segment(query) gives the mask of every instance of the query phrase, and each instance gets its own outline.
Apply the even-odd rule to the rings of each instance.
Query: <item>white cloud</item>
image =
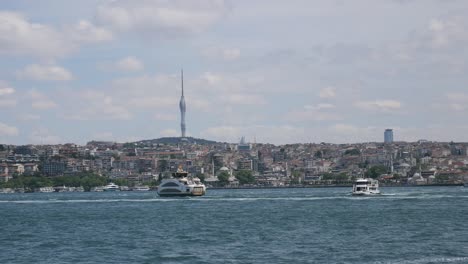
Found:
[[[140,71],[144,69],[144,66],[142,62],[136,58],[132,56],[130,56],[118,61],[116,64],[116,68],[122,71]]]
[[[144,108],[162,108],[173,107],[177,105],[178,101],[178,99],[174,97],[139,97],[137,98],[129,99],[128,104],[129,105],[133,107]]]
[[[233,49],[224,49],[222,54],[224,59],[229,60],[234,60],[239,58],[241,54],[240,50],[236,48],[231,48]]]
[[[463,111],[468,108],[465,105],[457,103],[452,103],[448,105],[450,106],[450,108],[457,111]]]
[[[327,88],[323,88],[319,93],[319,97],[322,98],[332,98],[336,96],[336,88],[332,87],[325,87]]]
[[[39,120],[41,119],[40,115],[32,114],[21,114],[23,115],[19,115],[18,118],[23,121],[32,121]]]
[[[0,122],[0,136],[17,136],[18,134],[18,129],[16,127],[5,124]]]
[[[94,134],[93,137],[94,140],[113,141],[115,141],[114,136],[112,132],[104,131],[106,132],[99,132]]]
[[[97,92],[93,90],[87,90],[82,92],[77,93],[72,96],[71,106],[66,113],[62,113],[58,116],[68,120],[82,120],[80,121],[89,120],[129,120],[133,118],[133,116],[123,103],[116,102],[115,98],[108,95],[102,92]],[[125,98],[121,99],[125,101]]]
[[[133,56],[128,56],[126,57],[121,59],[114,62],[106,62],[98,64],[98,69],[105,71],[111,71],[130,72],[135,72],[140,71],[144,69],[144,65],[142,61],[141,61],[137,58]]]
[[[239,142],[239,139],[243,136],[250,138],[256,137],[258,142],[262,142],[269,143],[273,142],[281,144],[303,142],[310,142],[310,134],[308,134],[304,128],[287,125],[269,126],[258,125],[250,126],[238,126],[226,125],[222,126],[210,127],[201,132],[202,137],[225,142]]]
[[[175,115],[171,114],[165,114],[157,113],[154,115],[154,119],[160,121],[173,121],[177,120],[177,117]]]
[[[97,9],[97,18],[102,24],[110,27],[118,31],[143,33],[147,36],[157,34],[158,36],[163,35],[175,36],[181,33],[195,33],[203,31],[221,19],[227,13],[228,9],[227,4],[222,0],[177,1],[153,0],[135,1],[121,0],[117,0],[101,6]]]
[[[450,101],[464,102],[468,102],[468,94],[464,93],[447,93],[446,96]]]
[[[241,53],[240,49],[236,48],[226,48],[210,47],[203,50],[202,54],[207,57],[209,58],[218,59],[222,59],[227,61],[231,61],[239,59],[241,55]]]
[[[456,41],[463,40],[467,40],[466,33],[466,22],[463,18],[454,16],[454,17],[441,18],[433,19],[428,23],[428,27],[429,35],[431,38],[431,43],[433,47],[438,48],[446,46]]]
[[[205,81],[211,85],[215,85],[219,83],[222,79],[223,78],[219,75],[210,72],[206,72],[201,75],[201,79]]]
[[[354,134],[359,132],[359,128],[353,125],[343,124],[336,124],[330,127],[330,129],[334,132],[340,134],[346,134],[344,135]]]
[[[13,107],[17,105],[17,100],[15,99],[0,99],[0,107]]]
[[[102,42],[112,39],[112,34],[107,30],[93,26],[91,23],[83,20],[72,26],[66,26],[62,29],[56,29],[47,25],[31,22],[24,16],[21,13],[1,11],[0,14],[0,54],[7,55],[31,55],[42,58],[51,58],[62,57],[79,48],[82,44]]]
[[[331,109],[335,108],[335,105],[326,103],[320,103],[316,105],[305,105],[304,108],[308,110],[318,110],[327,109]]]
[[[18,77],[25,79],[43,81],[66,81],[71,80],[75,77],[67,70],[59,66],[53,65],[44,65],[32,64],[25,67],[26,68],[18,72]]]
[[[8,86],[8,85],[6,82],[0,81],[0,107],[13,107],[17,105],[17,100],[12,98],[9,97],[16,92],[14,88]]]
[[[387,112],[393,111],[397,110],[401,108],[401,104],[399,101],[393,100],[377,100],[373,101],[359,101],[354,103],[355,106],[361,109],[366,110],[373,110]]]
[[[113,35],[109,30],[102,28],[97,27],[88,21],[84,20],[81,20],[71,27],[68,27],[66,32],[69,34],[74,43],[96,43],[109,41],[113,39]]]
[[[449,102],[448,103],[448,107],[453,110],[461,112],[467,109],[468,109],[468,94],[466,93],[447,93],[446,96]]]
[[[30,97],[31,101],[31,107],[35,109],[48,109],[57,107],[57,104],[46,96],[45,94],[41,93],[34,89],[28,92],[28,96]]]
[[[296,109],[289,112],[284,115],[283,119],[286,121],[298,122],[307,121],[321,121],[340,120],[343,118],[338,114],[330,111],[334,109],[336,105],[325,103],[320,103],[316,105],[306,105],[301,109]]]
[[[179,136],[179,132],[177,130],[173,129],[166,129],[161,131],[160,130],[160,135],[163,137],[174,137]]]
[[[15,89],[10,87],[6,87],[4,88],[0,88],[0,96],[9,95],[13,94],[14,92],[15,94]]]
[[[383,133],[386,127],[365,126],[360,126],[349,124],[338,123],[328,127],[328,133],[332,139],[336,142],[346,143],[365,142],[376,142],[383,141]],[[397,134],[402,129],[393,126]]]
[[[267,103],[264,97],[260,95],[250,94],[223,94],[219,99],[219,101],[227,104],[244,105],[255,105],[253,106],[263,105],[267,104]]]
[[[57,104],[55,102],[48,100],[45,100],[41,101],[36,101],[31,103],[32,108],[37,109],[49,109],[57,107]]]
[[[30,135],[29,136],[29,140],[34,144],[58,144],[62,142],[63,140],[58,136],[52,134],[48,129],[44,127],[40,127],[32,131]]]

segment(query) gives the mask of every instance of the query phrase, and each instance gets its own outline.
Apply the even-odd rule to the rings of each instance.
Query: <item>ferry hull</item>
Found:
[[[164,189],[162,190],[157,192],[159,196],[164,197],[177,197],[196,196],[201,196],[205,195],[205,191],[195,190],[193,190],[189,192],[182,192],[178,190],[170,190]]]
[[[157,194],[161,197],[183,197],[198,196],[202,196],[205,194],[201,194],[185,193],[159,193]]]
[[[381,193],[352,193],[353,196],[374,196],[381,195]]]

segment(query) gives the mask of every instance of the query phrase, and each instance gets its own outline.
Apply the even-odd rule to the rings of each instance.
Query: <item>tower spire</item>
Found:
[[[183,69],[181,69],[181,86],[182,92],[179,104],[179,107],[181,115],[181,137],[185,139],[186,133],[185,114],[186,110],[186,106],[184,96],[183,77]]]

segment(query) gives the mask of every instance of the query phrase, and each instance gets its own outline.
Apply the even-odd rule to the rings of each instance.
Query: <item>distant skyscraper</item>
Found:
[[[245,142],[245,138],[243,135],[238,146],[238,150],[241,151],[250,151],[250,144],[249,144]]]
[[[386,129],[384,133],[384,143],[393,143],[393,130],[391,129]]]
[[[181,114],[181,137],[184,138],[185,138],[186,134],[186,127],[185,120],[186,106],[184,96],[183,76],[183,70],[181,70],[181,84],[182,92],[179,104],[179,106]]]

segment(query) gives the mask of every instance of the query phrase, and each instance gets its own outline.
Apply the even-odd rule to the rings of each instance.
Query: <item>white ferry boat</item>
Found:
[[[367,195],[379,195],[380,193],[379,186],[379,182],[376,180],[369,178],[363,179],[365,178],[358,178],[353,185],[352,195],[360,196]]]
[[[201,196],[206,193],[206,189],[205,184],[201,183],[200,179],[196,177],[194,178],[188,176],[188,172],[184,171],[179,165],[177,172],[173,173],[172,177],[167,179],[163,179],[158,187],[157,192],[159,196]]]
[[[103,190],[106,191],[120,191],[120,190],[119,186],[111,182],[112,183],[107,184],[109,185],[104,186]]]

